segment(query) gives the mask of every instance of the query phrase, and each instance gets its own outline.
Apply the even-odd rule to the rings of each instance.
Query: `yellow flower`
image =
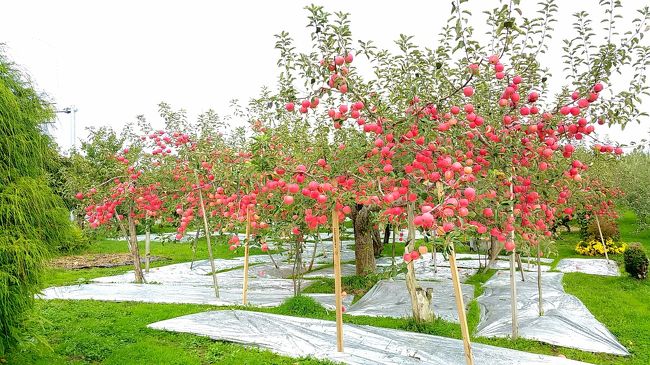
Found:
[[[575,251],[580,254],[590,256],[603,256],[605,252],[609,253],[618,254],[622,253],[626,250],[627,246],[624,242],[614,242],[612,238],[608,238],[604,246],[600,240],[592,239],[586,242],[582,241],[578,242],[575,247]]]

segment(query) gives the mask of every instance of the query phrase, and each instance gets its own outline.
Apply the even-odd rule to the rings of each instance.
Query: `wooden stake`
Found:
[[[597,226],[598,228],[601,241],[602,244],[604,249],[606,259],[608,264],[609,264],[608,253],[607,247],[602,233],[601,226],[599,222],[599,219],[597,214],[595,214]]]
[[[468,326],[464,303],[459,277],[455,256],[455,252],[453,244],[450,245],[451,251],[449,258],[453,286],[458,315],[461,327],[461,331],[463,339],[464,350],[466,363],[468,365],[473,365],[474,362]]]
[[[243,281],[242,304],[247,306],[247,298],[248,278],[249,256],[249,251],[250,231],[251,223],[250,210],[246,207],[247,211],[246,238],[244,248],[244,276]]]
[[[434,239],[432,243],[432,254],[434,269],[434,273],[438,273],[437,266],[437,251],[435,239],[438,235],[438,232],[435,230],[432,231]],[[436,188],[437,194],[439,201],[442,201],[444,193],[443,192],[443,187],[442,183],[440,181],[436,182]]]
[[[518,337],[518,327],[517,304],[517,296],[515,274],[515,251],[513,250],[510,260],[510,273],[511,295],[511,304],[512,326],[512,340],[516,340]]]
[[[335,294],[336,316],[337,340],[337,352],[344,352],[343,341],[343,328],[342,305],[342,292],[341,277],[340,254],[339,218],[335,208],[332,211],[333,258],[335,282]]]
[[[518,317],[517,313],[518,309],[517,304],[517,297],[515,273],[516,247],[512,252],[510,260],[510,273],[511,295],[511,304],[512,326],[512,340],[516,340],[518,337]],[[514,184],[512,176],[510,182],[510,186],[511,198],[514,199]],[[514,229],[511,233],[511,239],[514,246],[515,240],[515,234]],[[511,216],[514,222],[514,202],[511,208]]]
[[[538,303],[539,315],[543,317],[544,313],[542,295],[541,264],[541,258],[540,260],[541,252],[541,243],[538,242],[537,259],[537,263],[538,267],[537,269],[538,299]]]
[[[151,251],[150,248],[150,227],[148,224],[146,228],[145,239],[145,272],[149,274],[150,264]]]
[[[398,228],[394,226],[393,228],[392,235],[392,265],[391,269],[394,269],[396,263],[395,261],[395,257],[396,251],[395,253],[396,247],[396,228]]]
[[[216,269],[212,247],[210,230],[207,217],[206,211],[199,179],[197,174],[195,172],[195,175],[199,193],[199,201],[203,219],[204,226],[204,230],[206,237],[207,244],[212,273],[213,283],[214,288],[216,297],[219,298],[219,290]]]

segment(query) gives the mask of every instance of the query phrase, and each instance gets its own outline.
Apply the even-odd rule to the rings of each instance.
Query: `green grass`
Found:
[[[405,242],[395,242],[395,246],[394,253],[395,251],[395,256],[402,256],[404,253]],[[390,257],[393,256],[393,245],[392,240],[391,242],[383,247],[382,256]]]
[[[636,242],[640,242],[644,247],[646,251],[650,252],[650,229],[647,229],[640,231],[637,228],[636,221],[636,217],[633,212],[629,211],[623,211],[618,221],[619,223],[619,229],[621,236],[621,240],[628,243]]]
[[[38,335],[46,339],[51,349],[42,346],[35,350],[29,347],[23,351],[12,353],[6,360],[11,364],[149,364],[330,364],[312,359],[291,359],[265,351],[249,349],[239,345],[220,342],[194,335],[173,333],[148,329],[146,325],[158,321],[208,310],[222,310],[227,308],[196,305],[103,302],[93,301],[54,301],[38,301],[37,310],[41,311],[47,322],[39,329]],[[344,315],[344,322],[355,324],[397,329],[460,339],[461,335],[459,325],[441,320],[435,320],[429,323],[418,323],[410,319],[357,316]],[[245,308],[255,311],[330,320],[335,320],[335,313],[326,310],[312,299],[304,296],[290,299],[277,308]],[[562,353],[571,358],[595,362],[604,358],[574,350],[562,349],[556,350],[551,346],[528,340],[518,340],[474,338],[473,341],[522,350],[548,354]]]
[[[620,277],[607,277],[574,273],[565,274],[563,283],[566,291],[578,297],[598,320],[604,323],[607,327],[632,354],[631,359],[615,358],[608,363],[617,364],[650,364],[650,280],[638,280],[630,277],[624,271]],[[618,221],[622,242],[639,242],[643,244],[646,250],[650,252],[650,229],[637,231],[634,213],[627,211],[623,211]],[[622,255],[610,255],[610,258],[622,263]],[[573,242],[577,242],[577,237]]]
[[[11,364],[59,365],[68,364],[113,364],[117,365],[140,364],[252,364],[304,364],[314,365],[328,363],[311,359],[294,359],[277,355],[270,352],[222,342],[216,342],[204,337],[187,334],[173,333],[150,329],[145,326],[158,321],[216,308],[208,306],[169,304],[123,303],[88,301],[55,301],[38,301],[37,310],[41,311],[47,322],[40,328],[39,335],[46,338],[50,347],[27,348],[22,351],[12,353],[6,360]]]
[[[610,363],[625,364],[650,364],[650,280],[641,281],[630,277],[625,274],[620,277],[605,277],[575,273],[565,274],[563,283],[566,291],[578,297],[598,320],[605,324],[608,328],[617,338],[633,355],[630,360],[617,359]]]
[[[375,285],[379,279],[379,276],[375,275],[362,276],[356,275],[346,276],[342,277],[342,290],[346,292],[349,295],[354,295],[356,301]],[[303,290],[303,293],[334,293],[334,279],[330,278],[322,278],[320,279],[315,279],[311,280],[311,284]]]
[[[157,321],[206,310],[223,309],[209,306],[85,301],[39,301],[36,307],[46,321],[37,331],[37,335],[45,339],[51,348],[39,345],[13,353],[5,360],[11,364],[292,364],[324,364],[328,363],[311,359],[292,359],[238,345],[212,341],[206,338],[185,334],[169,333],[147,329],[146,325]],[[600,364],[642,365],[650,362],[650,281],[638,281],[627,276],[607,277],[571,273],[565,274],[564,284],[567,292],[577,296],[589,309],[632,353],[631,357],[621,357],[604,354],[594,354],[523,339],[512,341],[508,339],[471,338],[473,342],[550,355],[563,355],[572,359]],[[407,319],[344,315],[344,322],[413,331],[461,339],[459,325],[439,320],[424,324]],[[326,310],[311,298],[297,297],[289,300],[276,308],[244,308],[249,310],[329,320],[335,320],[335,313]],[[97,276],[111,275],[129,270],[130,266],[112,269],[64,270],[53,270],[47,280],[50,285],[75,282]],[[154,264],[158,265],[191,260],[192,254],[189,244],[165,243],[153,243],[153,255],[167,256],[173,260]],[[627,242],[641,241],[647,248],[650,244],[650,231],[637,232],[634,227],[634,215],[624,211],[619,222],[622,239]],[[358,296],[369,290],[379,277],[343,277],[344,291]],[[555,244],[560,257],[581,257],[572,250],[579,238],[576,232],[561,235]],[[126,252],[126,242],[100,241],[88,248],[87,252]],[[333,293],[333,279],[316,279],[304,292],[318,292]],[[466,282],[475,286],[475,296],[481,295],[481,285],[491,277],[493,271],[474,275]],[[473,334],[479,321],[479,307],[474,299],[469,304],[468,321]],[[242,252],[228,252],[226,243],[217,245],[217,257],[236,257]],[[204,243],[198,246],[197,259],[207,258],[207,251]]]

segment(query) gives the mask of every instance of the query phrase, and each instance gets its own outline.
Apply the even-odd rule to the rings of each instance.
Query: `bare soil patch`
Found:
[[[133,265],[133,261],[132,256],[128,253],[115,253],[111,254],[90,254],[59,257],[51,261],[51,266],[59,268],[70,269],[101,268],[117,267],[120,266]],[[150,256],[150,262],[159,261],[170,260],[169,258],[158,256]],[[144,264],[144,257],[140,259]]]

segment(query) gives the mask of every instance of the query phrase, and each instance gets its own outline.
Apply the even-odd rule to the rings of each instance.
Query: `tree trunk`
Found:
[[[270,259],[272,263],[276,269],[279,269],[279,267],[270,251],[271,250],[267,250],[267,253],[270,258]]]
[[[490,236],[490,248],[488,249],[489,261],[484,269],[483,273],[486,273],[489,269],[494,263],[497,259],[501,250],[501,246],[494,236]]]
[[[426,322],[434,320],[434,314],[431,308],[432,289],[425,290],[416,282],[413,260],[407,264],[406,284],[411,300],[413,315],[414,319],[418,322]],[[414,217],[414,202],[409,202],[407,206],[408,233],[407,240],[408,244],[405,248],[405,253],[413,251],[415,247],[415,226],[413,221]]]
[[[521,257],[520,253],[518,253],[516,254],[517,266],[520,272],[522,280],[522,282],[526,280],[525,279],[524,271],[521,259]]]
[[[191,271],[193,269],[193,265],[196,258],[196,250],[200,233],[200,227],[197,227],[197,230],[191,247],[192,249],[192,258],[190,268]]]
[[[375,272],[376,268],[375,256],[373,240],[373,232],[374,230],[370,223],[370,210],[368,206],[362,205],[357,205],[353,210],[351,215],[354,229],[355,247],[355,253],[356,257],[355,262],[357,275],[365,275]]]
[[[127,216],[129,236],[129,247],[133,260],[134,264],[134,268],[135,278],[136,283],[144,283],[144,278],[141,266],[141,261],[139,251],[135,222],[132,216],[134,210],[131,208]]]
[[[196,178],[196,182],[199,187],[198,191],[199,195],[199,200],[201,212],[202,217],[204,225],[204,232],[206,237],[209,259],[211,265],[213,284],[214,289],[216,298],[220,298],[216,266],[213,253],[211,239],[211,232],[208,221],[208,217],[206,212],[205,205],[203,198],[201,185],[197,174],[195,173]]]
[[[302,256],[303,246],[302,244],[303,240],[302,236],[298,236],[296,240],[295,252],[293,270],[293,276],[292,276],[294,292],[294,296],[298,296],[301,290],[302,278],[303,273]]]
[[[372,226],[368,228],[372,229],[371,230],[371,234],[373,245],[373,254],[375,258],[379,258],[381,255],[384,247],[384,243],[381,238],[379,229],[375,229],[374,226]]]
[[[316,234],[316,239],[314,243],[314,247],[311,258],[310,263],[308,267],[307,271],[311,271],[313,267],[315,259],[317,252],[318,245],[320,242],[320,233],[317,229]]]
[[[387,223],[384,229],[383,244],[385,246],[389,244],[390,243],[391,225],[392,224]]]
[[[437,259],[437,251],[436,242],[435,238],[437,237],[437,232],[434,231],[432,234],[433,240],[431,240],[432,244],[432,259],[433,261],[434,273],[436,273],[438,272]]]

